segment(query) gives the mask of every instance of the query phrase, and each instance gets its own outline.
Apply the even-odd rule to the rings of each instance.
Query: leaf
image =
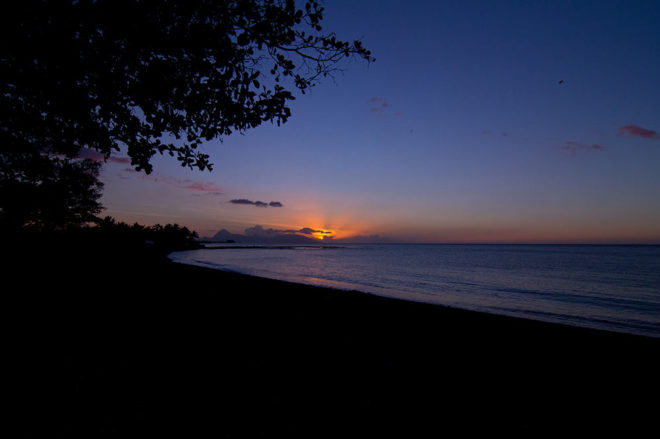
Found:
[[[247,34],[245,33],[241,33],[237,38],[237,44],[239,44],[241,46],[245,46],[249,44],[249,38]]]

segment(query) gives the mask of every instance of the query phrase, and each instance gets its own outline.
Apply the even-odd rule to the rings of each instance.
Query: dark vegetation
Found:
[[[0,141],[0,227],[57,229],[87,222],[102,210],[98,201],[102,185],[98,182],[99,160],[126,154],[137,171],[152,172],[151,158],[157,153],[175,156],[182,166],[201,170],[213,168],[208,155],[198,149],[202,143],[237,132],[242,133],[265,122],[283,124],[292,115],[288,106],[296,91],[303,93],[339,69],[341,59],[356,57],[370,62],[374,59],[360,41],[347,42],[322,29],[323,9],[316,0],[307,0],[299,9],[293,0],[194,0],[178,1],[156,0],[96,0],[72,1],[27,0],[10,4],[0,15]]]
[[[144,226],[137,223],[131,225],[121,222],[116,222],[112,217],[107,217],[97,223],[96,227],[84,230],[93,241],[104,240],[119,248],[139,248],[140,246],[151,247],[163,253],[168,253],[172,251],[197,249],[202,247],[197,240],[197,233],[177,224],[168,224],[164,226],[158,224],[151,226]]]
[[[136,223],[132,225],[116,221],[110,217],[97,220],[92,224],[57,230],[45,230],[37,228],[24,228],[17,230],[2,230],[0,237],[3,247],[2,261],[10,267],[28,273],[33,270],[39,271],[49,264],[57,266],[56,261],[70,265],[65,271],[75,270],[75,265],[90,260],[112,272],[115,267],[124,266],[128,261],[141,260],[141,265],[151,259],[155,261],[163,261],[167,259],[167,254],[173,251],[198,249],[202,247],[195,232],[176,224],[146,226]],[[70,276],[66,282],[72,286],[79,282],[77,276]]]
[[[12,154],[5,154],[6,144],[2,144],[2,153],[0,153],[0,229],[8,233],[18,233],[23,229],[46,231],[62,230],[95,221],[102,208],[99,200],[103,185],[98,179],[101,164],[90,160],[67,159],[40,154],[18,157]]]
[[[2,89],[1,139],[7,151],[23,156],[38,153],[76,158],[84,148],[94,150],[107,157],[123,146],[137,170],[151,171],[150,158],[156,153],[166,153],[176,157],[184,166],[206,169],[210,166],[207,155],[196,150],[201,142],[253,128],[265,122],[285,123],[290,115],[288,102],[295,99],[292,90],[304,92],[337,69],[339,61],[350,56],[374,60],[360,41],[344,42],[330,32],[322,33],[323,9],[316,0],[307,0],[299,10],[293,0],[197,0],[177,1],[155,0],[123,0],[69,1],[28,0],[16,3],[4,10],[0,21]]]

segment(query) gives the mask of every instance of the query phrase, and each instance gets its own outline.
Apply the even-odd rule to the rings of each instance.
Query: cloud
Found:
[[[155,183],[162,183],[171,185],[193,192],[193,195],[199,196],[202,195],[211,195],[216,196],[223,195],[222,189],[218,187],[213,183],[209,182],[197,181],[189,179],[180,179],[167,176],[139,173],[142,180],[151,181]],[[122,169],[125,174],[138,174],[138,171],[130,167]]]
[[[262,243],[300,245],[315,245],[321,242],[334,244],[365,243],[377,243],[392,242],[391,239],[378,235],[359,235],[348,238],[334,238],[333,232],[306,227],[294,230],[289,230],[266,228],[260,225],[256,225],[245,229],[244,234],[233,234],[224,229],[218,232],[212,239],[223,242],[229,240],[241,243]]]
[[[107,158],[102,154],[98,151],[87,148],[82,148],[78,156],[83,159],[91,160],[97,162],[108,162],[122,164],[129,164],[131,160],[127,157],[123,157],[111,156]]]
[[[293,230],[273,229],[274,228],[265,229],[259,225],[255,225],[255,226],[245,229],[245,235],[250,236],[269,237],[287,235],[297,235],[301,234],[310,236],[315,235],[324,235],[324,237],[331,237],[332,232],[323,230],[315,229],[308,227],[303,227],[297,230]]]
[[[383,97],[374,96],[367,101],[372,105],[369,111],[373,113],[381,113],[386,111],[389,106],[389,102]],[[399,116],[402,113],[398,113]]]
[[[196,191],[215,194],[222,194],[221,189],[215,186],[214,184],[206,182],[195,182],[193,181],[188,184],[180,186],[181,188]]]
[[[202,193],[210,195],[222,195],[222,189],[214,185],[213,183],[196,181],[188,179],[179,179],[167,176],[155,176],[153,177],[144,175],[143,178],[157,182],[173,185],[179,188],[194,192],[198,194]]]
[[[266,229],[259,225],[255,225],[255,226],[245,229],[245,235],[252,237],[271,237],[280,235],[284,233],[285,231],[270,228]]]
[[[247,199],[233,199],[228,202],[230,203],[240,205],[251,205],[264,208],[269,207],[283,207],[282,203],[278,201],[272,201],[268,203],[260,201],[254,201]]]
[[[584,144],[579,142],[573,141],[566,141],[561,147],[562,150],[570,151],[587,150],[593,150],[602,151],[606,149],[602,146],[597,144]]]
[[[237,204],[242,205],[240,204],[247,205],[252,205],[256,204],[252,201],[247,199],[233,199],[229,201],[229,202],[233,204]]]
[[[626,135],[648,139],[652,139],[656,140],[660,139],[660,135],[655,131],[647,129],[634,125],[626,125],[618,128],[620,135]]]
[[[239,243],[289,245],[317,245],[321,236],[325,239],[329,239],[331,233],[323,231],[322,235],[313,236],[310,234],[301,233],[301,230],[315,230],[308,227],[304,227],[299,230],[285,230],[269,228],[265,228],[260,225],[256,225],[245,229],[244,234],[234,234],[224,229],[221,230],[210,239],[221,242],[226,242],[230,240]]]
[[[109,158],[108,156],[107,162],[115,163],[120,164],[128,164],[130,163],[130,159],[127,157],[120,157],[110,156]]]
[[[304,227],[297,231],[286,231],[288,232],[297,233],[301,233],[307,235],[317,234],[328,235],[332,235],[332,232],[330,232],[322,230],[318,230],[307,227]]]

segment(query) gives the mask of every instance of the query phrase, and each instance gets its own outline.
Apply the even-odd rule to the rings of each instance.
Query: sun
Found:
[[[323,240],[326,237],[332,236],[333,234],[334,233],[330,231],[320,230],[312,233],[312,236],[317,239],[319,240]]]

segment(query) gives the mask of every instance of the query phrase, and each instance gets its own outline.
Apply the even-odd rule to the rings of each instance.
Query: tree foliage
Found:
[[[0,74],[4,79],[0,99],[0,140],[3,155],[77,157],[83,147],[95,150],[107,157],[124,146],[136,170],[152,171],[151,158],[156,152],[174,155],[182,165],[203,170],[212,166],[207,155],[197,149],[202,142],[254,128],[267,121],[279,124],[287,121],[291,113],[287,103],[295,98],[291,90],[306,91],[320,79],[332,73],[341,59],[352,55],[372,62],[372,55],[359,41],[345,42],[322,30],[323,7],[315,0],[306,1],[299,9],[292,0],[73,0],[69,1],[23,0],[3,9],[0,20],[1,49]]]
[[[26,227],[43,230],[59,230],[95,221],[102,207],[99,201],[103,185],[98,179],[100,163],[89,160],[78,160],[34,154],[28,155],[0,156],[0,227],[13,230]]]
[[[122,222],[117,222],[113,217],[106,217],[97,222],[95,226],[87,229],[87,232],[96,235],[94,240],[99,241],[103,239],[113,241],[116,246],[118,243],[121,248],[135,248],[146,245],[152,246],[156,249],[166,251],[194,249],[201,247],[197,240],[198,236],[196,232],[190,230],[177,224],[173,224],[146,226],[136,223],[132,225]]]
[[[92,149],[107,158],[124,147],[135,169],[152,172],[151,158],[157,153],[174,155],[184,167],[212,169],[208,156],[197,149],[202,142],[254,128],[265,122],[284,123],[291,114],[288,105],[295,90],[304,93],[321,78],[334,73],[341,58],[355,56],[372,62],[373,58],[358,40],[351,43],[337,39],[333,33],[322,33],[323,9],[316,0],[307,0],[299,9],[293,0],[24,0],[7,5],[0,16],[0,162],[0,221],[4,225],[58,228],[87,222],[100,212],[99,164],[83,159]]]

